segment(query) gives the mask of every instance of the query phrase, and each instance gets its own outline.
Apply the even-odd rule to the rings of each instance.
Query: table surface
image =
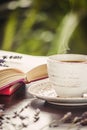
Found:
[[[54,105],[47,102],[43,100],[39,99],[36,98],[31,95],[27,92],[27,89],[25,85],[24,85],[16,91],[13,95],[9,96],[0,96],[0,104],[5,104],[5,110],[4,121],[3,121],[1,129],[4,130],[30,130],[28,129],[35,130],[86,130],[87,128],[87,126],[83,126],[79,125],[76,126],[74,125],[73,124],[71,128],[71,123],[66,123],[60,122],[59,124],[59,120],[68,112],[71,112],[72,114],[72,119],[77,116],[81,116],[83,112],[87,111],[87,106],[75,107],[69,107]],[[57,121],[58,126],[53,127],[52,124],[50,127],[50,123],[51,125],[53,121],[54,122]]]

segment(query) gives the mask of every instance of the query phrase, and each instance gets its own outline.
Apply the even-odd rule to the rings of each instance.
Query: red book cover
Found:
[[[24,82],[19,82],[15,84],[1,90],[0,91],[0,95],[10,95],[14,93],[16,91],[17,91],[18,88],[22,87],[23,83]]]
[[[13,52],[3,51],[0,50],[0,95],[10,95],[16,91],[21,85],[19,85],[20,83],[18,82],[24,82],[25,84],[42,79],[48,76],[47,71],[46,62],[47,64],[47,57],[43,56],[36,56],[21,54]]]

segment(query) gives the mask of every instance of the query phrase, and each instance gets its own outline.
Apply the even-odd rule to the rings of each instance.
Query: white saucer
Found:
[[[49,80],[50,79],[43,79],[45,80],[38,81],[35,83],[30,85],[28,89],[28,92],[34,96],[35,97],[45,100],[50,103],[58,105],[69,106],[80,106],[87,105],[87,97],[68,97],[70,98],[66,97],[58,97],[55,91],[51,86]]]

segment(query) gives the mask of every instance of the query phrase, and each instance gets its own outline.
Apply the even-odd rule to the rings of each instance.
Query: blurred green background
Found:
[[[46,55],[46,56],[59,53],[72,53],[87,54],[87,0],[37,0],[0,0],[0,49],[3,50],[18,52],[27,54],[36,55]]]

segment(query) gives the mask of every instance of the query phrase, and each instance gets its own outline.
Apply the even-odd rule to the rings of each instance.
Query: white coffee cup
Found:
[[[49,81],[51,85],[55,90],[58,96],[63,97],[79,97],[83,96],[83,94],[87,93],[87,57],[86,55],[76,54],[57,54],[55,55],[49,56],[48,58],[47,65],[48,71]]]

